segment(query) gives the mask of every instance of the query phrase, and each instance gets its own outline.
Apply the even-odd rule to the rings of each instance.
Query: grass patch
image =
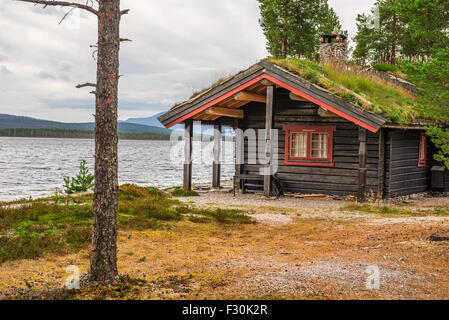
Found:
[[[449,208],[445,208],[443,207],[439,208],[425,209],[415,209],[404,207],[392,206],[382,205],[384,206],[379,206],[368,204],[352,204],[341,208],[341,211],[352,212],[357,212],[375,214],[395,216],[449,216]]]
[[[330,64],[322,65],[306,60],[295,59],[293,58],[279,59],[269,58],[268,61],[296,74],[305,79],[330,91],[344,100],[353,104],[362,109],[370,111],[383,116],[392,122],[399,124],[407,124],[412,122],[417,119],[425,119],[426,115],[422,114],[413,95],[409,93],[405,90],[374,75],[370,74],[358,67],[352,66],[345,68]]]
[[[25,202],[13,205],[7,204],[0,208],[0,263],[10,260],[36,258],[48,253],[65,254],[87,248],[91,242],[92,234],[93,210],[93,195],[87,195],[73,196],[61,198],[59,195],[52,198],[48,198],[44,201],[41,199],[34,202]],[[142,187],[128,184],[120,187],[118,197],[118,228],[123,229],[145,230],[152,229],[171,229],[174,223],[187,218],[193,222],[209,223],[213,222],[226,224],[233,223],[245,224],[252,223],[252,219],[239,210],[223,210],[217,209],[211,210],[191,208],[172,198],[170,194],[153,187]]]
[[[17,207],[0,207],[0,262],[17,259],[30,258],[36,258],[48,252],[66,253],[69,251],[75,251],[87,246],[91,238],[91,229],[93,212],[91,205],[62,205],[51,203],[36,202]]]
[[[399,70],[397,66],[389,64],[383,63],[372,63],[372,67],[377,70],[379,71],[386,72],[390,71],[391,72],[395,72]]]
[[[177,187],[173,189],[172,188],[171,194],[172,196],[177,197],[186,197],[199,196],[199,195],[196,191],[192,190],[186,190],[182,188]]]

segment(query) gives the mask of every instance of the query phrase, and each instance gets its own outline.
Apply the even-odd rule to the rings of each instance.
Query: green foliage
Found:
[[[89,174],[89,171],[86,165],[86,160],[82,160],[80,163],[80,167],[79,172],[77,176],[72,178],[68,177],[64,177],[64,188],[66,193],[69,194],[77,193],[81,192],[85,192],[89,190],[93,187],[94,176],[91,174]]]
[[[172,196],[177,197],[186,197],[199,196],[199,195],[196,191],[192,190],[186,190],[182,188],[176,187],[171,192]]]
[[[340,209],[346,212],[358,212],[391,216],[427,216],[431,215],[438,216],[445,216],[449,215],[449,208],[445,207],[439,207],[431,209],[421,209],[411,208],[403,206],[382,205],[364,204],[351,204]]]
[[[358,33],[354,39],[356,46],[353,55],[354,60],[363,65],[374,62],[395,64],[397,59],[418,61],[433,57],[435,50],[449,47],[449,40],[447,33],[449,26],[449,2],[445,0],[377,0],[371,10],[371,15],[358,15],[357,20]],[[378,25],[374,24],[375,21],[380,23]]]
[[[356,19],[357,23],[358,32],[355,38],[353,39],[356,43],[356,47],[353,53],[353,57],[359,64],[366,65],[369,61],[374,61],[382,63],[392,63],[395,59],[397,55],[398,43],[400,39],[402,30],[404,26],[398,15],[394,1],[390,0],[377,0],[371,10],[371,15],[358,15]]]
[[[51,198],[11,205],[11,204],[0,206],[0,263],[8,260],[37,258],[48,253],[61,254],[87,249],[92,237],[93,205],[93,195],[88,195],[66,197],[64,201],[54,202]],[[118,228],[125,229],[147,230],[152,229],[171,229],[175,222],[184,220],[186,217],[193,222],[229,224],[243,224],[254,223],[252,219],[239,210],[229,210],[190,208],[175,199],[171,198],[170,194],[153,187],[141,187],[128,184],[119,187],[118,220]]]
[[[434,143],[438,150],[434,156],[435,160],[443,162],[449,169],[449,128],[444,128],[433,126],[429,126],[427,129],[426,134],[431,137],[432,142]]]
[[[386,71],[394,72],[398,71],[398,67],[394,65],[382,63],[372,63],[372,67],[377,70],[379,71],[388,72]]]
[[[435,51],[449,47],[449,38],[447,33],[449,29],[449,1],[445,0],[396,0],[395,8],[400,18],[404,23],[404,28],[402,31],[400,40],[401,52],[404,57],[410,60],[414,60],[425,59],[429,57],[435,57]]]
[[[430,118],[436,121],[438,125],[429,125],[427,129],[427,134],[438,149],[435,160],[444,162],[449,169],[449,108],[449,48],[445,49],[439,50],[435,53],[435,57],[426,63],[417,62],[413,63],[407,62],[403,62],[403,69],[408,75],[411,81],[420,89],[423,94],[419,98],[420,105],[422,112],[428,114]]]
[[[260,23],[267,40],[267,48],[272,56],[284,58],[288,56],[295,57],[304,57],[311,58],[314,54],[319,45],[320,34],[333,32],[334,27],[342,28],[339,19],[333,9],[329,7],[327,0],[258,0],[261,13]]]
[[[0,236],[0,263],[8,260],[36,258],[48,252],[59,253],[66,253],[72,251],[76,251],[86,246],[90,242],[92,218],[93,214],[91,205],[78,206],[76,205],[61,205],[53,203],[36,201],[18,206],[17,208],[3,207],[0,208],[0,232],[4,234]]]

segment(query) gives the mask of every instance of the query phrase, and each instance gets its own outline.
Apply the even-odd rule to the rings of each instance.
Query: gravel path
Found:
[[[306,199],[287,196],[277,199],[270,199],[258,194],[238,194],[234,197],[232,193],[225,191],[206,191],[200,192],[200,197],[191,197],[179,198],[180,201],[194,204],[201,207],[208,208],[237,209],[247,211],[256,221],[274,226],[282,226],[293,222],[295,218],[323,218],[333,220],[360,220],[362,223],[370,225],[403,224],[421,223],[422,224],[445,223],[449,222],[449,216],[381,216],[377,214],[363,213],[346,210],[344,208],[355,203],[351,201],[315,199]],[[423,209],[431,209],[437,207],[449,207],[449,197],[438,197],[432,198],[428,197],[414,200],[410,200],[404,203],[414,208]]]

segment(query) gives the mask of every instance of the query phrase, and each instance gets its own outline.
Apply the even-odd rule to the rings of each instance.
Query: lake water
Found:
[[[74,176],[78,173],[80,160],[85,159],[92,174],[94,167],[94,141],[86,139],[19,138],[0,137],[0,201],[6,201],[24,198],[49,196],[53,194],[56,188],[62,189],[64,176]],[[161,188],[182,185],[183,169],[183,154],[184,142],[137,140],[119,140],[119,183],[133,183],[144,186],[153,186]],[[212,151],[213,143],[196,141],[193,144],[193,183],[210,183],[212,178]],[[222,179],[231,178],[234,172],[233,142],[223,142],[223,149]]]

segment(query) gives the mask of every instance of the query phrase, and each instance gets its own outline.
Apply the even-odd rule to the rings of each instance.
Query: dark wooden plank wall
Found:
[[[445,187],[444,191],[447,192],[449,192],[449,170],[446,170],[445,177]]]
[[[420,132],[415,130],[413,131],[407,131],[389,130],[387,134],[386,175],[386,196],[393,197],[407,195],[422,192],[429,190],[430,182],[430,160],[431,154],[429,146],[427,149],[427,159],[428,165],[425,167],[418,167],[419,147]]]
[[[278,130],[278,175],[287,191],[297,193],[320,193],[334,195],[355,195],[357,191],[359,158],[358,157],[359,144],[358,137],[358,126],[342,118],[323,118],[317,114],[318,106],[312,103],[295,101],[290,100],[288,91],[283,89],[276,89],[274,103],[274,118],[273,127]],[[285,133],[282,129],[283,126],[335,126],[333,150],[333,158],[335,167],[322,167],[291,165],[284,165],[285,151]],[[378,188],[378,155],[379,149],[378,144],[379,136],[368,131],[368,156],[367,165],[368,169],[367,192],[376,195]],[[265,105],[261,103],[250,103],[243,107],[246,116],[241,122],[240,127],[244,130],[249,128],[258,129],[264,129],[265,123]],[[257,159],[256,150],[248,150],[247,138],[245,141],[245,163],[242,167],[242,173],[253,174],[259,174],[260,164],[248,164],[248,158]],[[261,187],[254,187],[255,182],[248,182],[247,190],[253,189],[261,191]],[[259,146],[264,150],[263,142],[264,136],[261,137]]]

